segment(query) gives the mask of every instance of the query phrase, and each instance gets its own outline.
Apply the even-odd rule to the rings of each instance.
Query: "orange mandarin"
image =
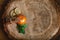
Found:
[[[26,23],[26,17],[24,15],[20,15],[17,17],[19,20],[17,23],[21,25]]]

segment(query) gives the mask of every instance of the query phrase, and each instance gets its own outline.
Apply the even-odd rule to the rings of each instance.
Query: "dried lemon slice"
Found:
[[[17,8],[14,8],[14,9],[10,11],[10,16],[13,17],[13,16],[21,14],[21,10]]]
[[[21,13],[21,11],[18,7],[17,9],[16,7],[15,12],[17,15]]]

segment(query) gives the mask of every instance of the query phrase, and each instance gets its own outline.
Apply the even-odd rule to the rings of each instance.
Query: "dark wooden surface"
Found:
[[[10,40],[7,36],[7,35],[4,31],[3,27],[2,18],[1,19],[3,12],[4,14],[4,9],[7,4],[9,1],[7,0],[0,0],[0,40]]]
[[[60,0],[53,0],[55,1],[54,4],[55,2],[55,7],[59,17],[58,16],[59,22],[59,28],[60,26]],[[58,32],[52,39],[53,40],[60,40],[60,28]]]

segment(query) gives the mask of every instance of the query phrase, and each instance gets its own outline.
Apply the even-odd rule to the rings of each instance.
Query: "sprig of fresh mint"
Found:
[[[25,34],[25,29],[27,26],[27,24],[21,24],[23,25],[17,24],[17,28],[19,33],[21,33]]]

